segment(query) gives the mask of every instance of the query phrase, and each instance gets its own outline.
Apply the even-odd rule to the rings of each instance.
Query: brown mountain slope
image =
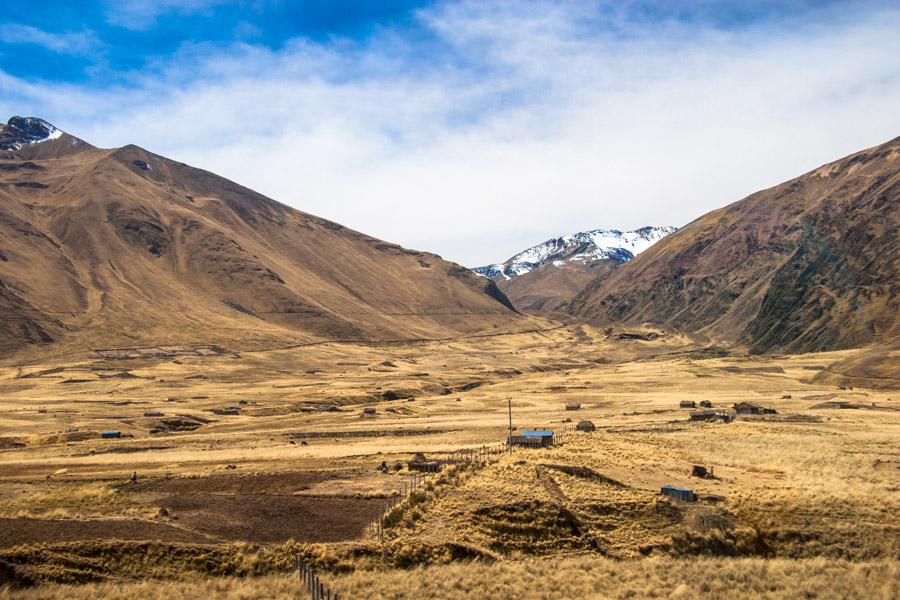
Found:
[[[618,260],[607,259],[590,262],[570,262],[557,266],[551,263],[545,264],[514,278],[495,280],[498,286],[518,310],[530,313],[552,313],[563,310],[574,297],[589,284],[598,278],[603,277],[621,264]]]
[[[333,339],[379,340],[445,337],[478,331],[525,328],[532,322],[513,311],[494,284],[434,255],[401,248],[283,205],[216,175],[160,157],[134,146],[101,151],[68,135],[33,143],[10,143],[9,126],[0,130],[0,141],[8,145],[0,154],[0,355],[31,344],[57,340],[76,347],[135,347],[167,343],[228,343],[239,347]]]
[[[582,291],[569,306],[570,313],[597,322],[649,323],[676,328],[719,340],[745,344],[754,352],[778,350],[796,352],[847,348],[885,342],[900,336],[900,246],[897,233],[900,226],[900,138],[840,160],[701,217]]]

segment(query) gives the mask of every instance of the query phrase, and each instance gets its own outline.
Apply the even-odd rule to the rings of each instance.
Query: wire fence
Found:
[[[311,600],[339,600],[339,596],[337,592],[333,592],[331,588],[321,579],[313,566],[301,557],[295,560],[294,566],[301,579],[302,590],[306,593],[308,593]]]
[[[406,476],[406,480],[387,498],[378,515],[366,528],[365,533],[380,542],[383,556],[385,551],[384,542],[385,528],[389,514],[414,494],[421,490],[435,473],[431,472],[413,472]],[[498,443],[450,451],[436,461],[440,464],[461,464],[475,462],[488,462],[497,460],[511,450],[508,440]],[[295,560],[295,570],[300,573],[302,589],[310,595],[311,600],[339,600],[338,594],[332,591],[319,576],[312,564],[300,557]],[[568,435],[576,431],[575,425],[560,427],[554,431],[554,443],[562,443]]]

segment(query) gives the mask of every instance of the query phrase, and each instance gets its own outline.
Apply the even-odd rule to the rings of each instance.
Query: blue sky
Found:
[[[43,0],[39,2],[9,2],[0,7],[3,27],[0,31],[2,46],[2,68],[8,73],[23,77],[72,82],[89,82],[95,85],[107,85],[114,82],[118,74],[135,70],[176,55],[183,46],[201,44],[222,48],[234,43],[258,44],[276,50],[295,38],[325,41],[338,37],[362,41],[378,28],[409,25],[412,12],[426,3],[401,0],[360,0],[353,2],[310,0],[299,2],[266,1],[224,2],[213,0],[157,0],[90,2],[66,0]]]
[[[601,2],[399,1],[158,0],[82,2],[47,1],[0,4],[0,115],[37,115],[98,146],[133,144],[219,173],[298,208],[404,245],[436,252],[470,266],[496,261],[552,236],[599,227],[633,228],[648,224],[683,224],[706,212],[846,154],[900,136],[900,9],[895,2]]]

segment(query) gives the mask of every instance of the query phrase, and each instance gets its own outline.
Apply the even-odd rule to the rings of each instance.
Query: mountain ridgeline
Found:
[[[630,260],[659,240],[675,231],[674,227],[648,227],[626,232],[617,230],[597,229],[551,239],[518,253],[504,262],[473,269],[475,273],[493,280],[519,310],[541,313],[560,311],[570,300],[590,282],[608,273],[614,268]]]
[[[333,340],[374,342],[430,339],[530,329],[540,320],[522,313],[548,313],[598,325],[652,326],[683,331],[702,341],[743,346],[754,352],[807,352],[867,346],[897,348],[900,343],[900,139],[855,154],[705,215],[683,228],[647,227],[630,232],[595,230],[549,240],[500,263],[471,271],[429,253],[409,250],[288,207],[226,179],[132,146],[101,150],[37,118],[13,117],[0,131],[0,355],[46,353],[48,344],[65,349],[141,348],[182,344],[220,345],[235,350],[298,345]],[[871,361],[846,365],[846,372],[864,373]]]
[[[101,150],[39,119],[15,117],[0,129],[0,346],[0,355],[58,341],[79,348],[133,347],[183,343],[225,344],[235,349],[330,340],[370,340],[423,339],[528,327],[529,320],[515,312],[494,284],[434,254],[405,249],[286,206],[221,177],[159,156],[135,146]]]
[[[900,243],[900,137],[887,143],[838,160],[792,180],[705,215],[657,243],[635,259],[592,282],[575,297],[567,309],[573,317],[598,323],[647,324],[677,329],[715,341],[740,344],[757,353],[776,351],[796,353],[895,343],[900,335]]]

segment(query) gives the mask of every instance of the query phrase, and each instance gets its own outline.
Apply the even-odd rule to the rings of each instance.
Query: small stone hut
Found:
[[[584,420],[579,422],[576,426],[576,430],[586,432],[593,432],[596,430],[596,426],[592,422],[588,420]]]
[[[425,453],[416,453],[413,459],[407,462],[408,469],[412,471],[433,472],[438,472],[441,470],[441,466],[439,462],[434,460],[428,460],[424,454]]]

